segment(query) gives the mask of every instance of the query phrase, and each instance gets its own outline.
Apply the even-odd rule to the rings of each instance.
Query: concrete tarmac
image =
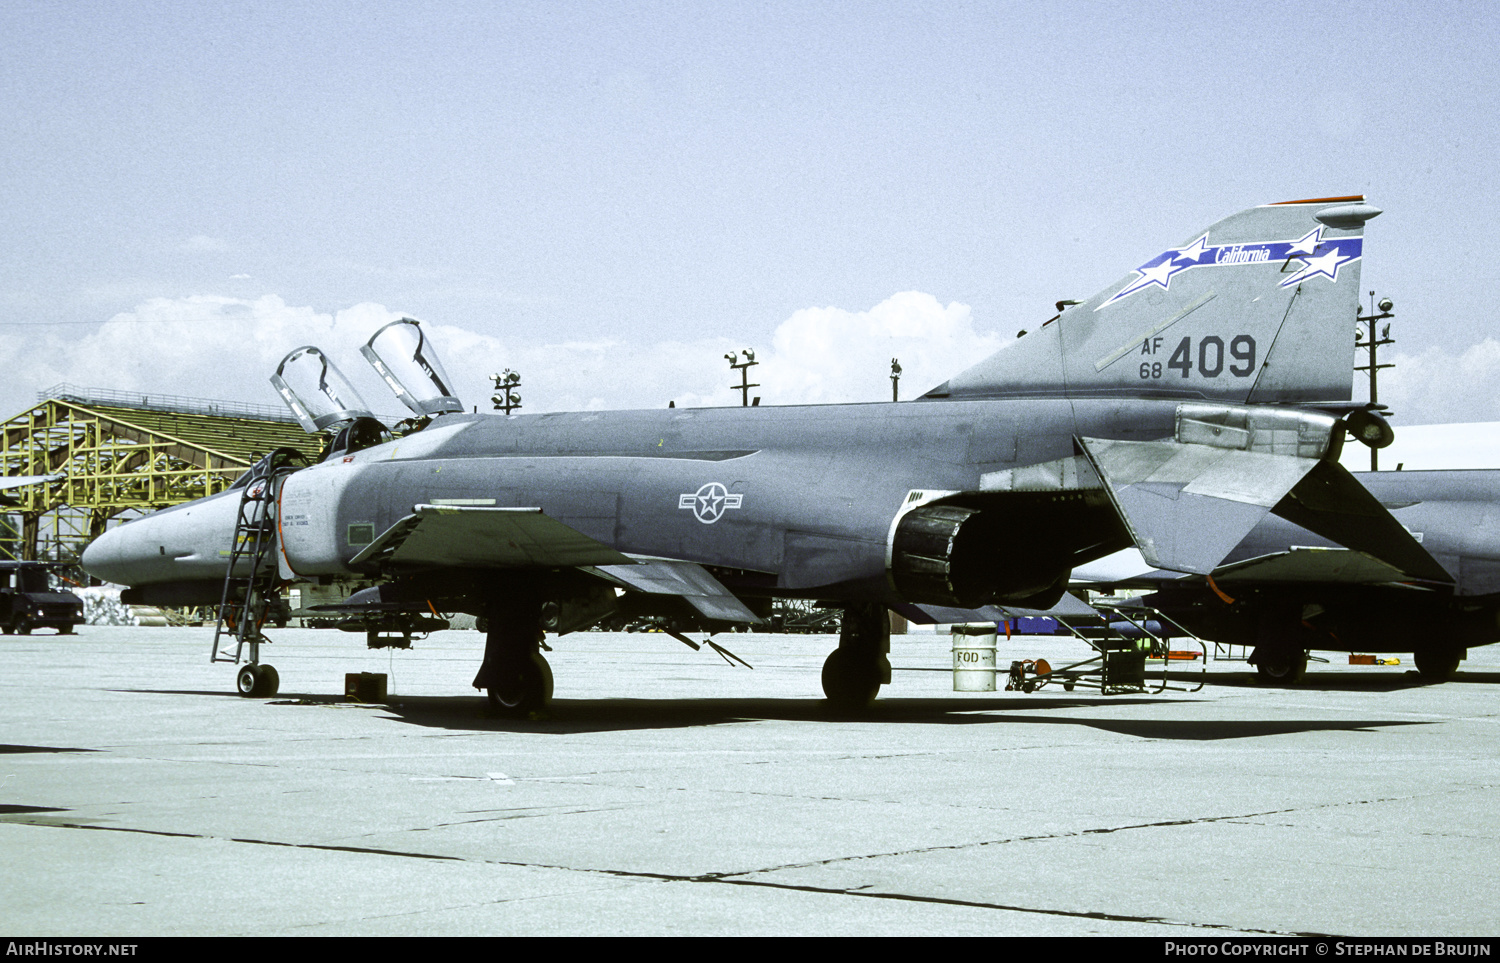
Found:
[[[1108,696],[1088,691],[953,693],[949,637],[918,633],[893,640],[894,681],[867,715],[838,717],[821,702],[818,670],[835,640],[818,636],[720,635],[753,671],[659,635],[582,633],[551,640],[557,702],[542,719],[499,719],[470,686],[483,646],[478,632],[440,632],[409,651],[366,651],[360,635],[282,629],[265,653],[282,677],[275,699],[235,696],[232,667],[207,663],[212,629],[84,627],[77,634],[0,638],[0,930],[17,936],[274,935],[948,934],[1209,937],[1242,935],[1499,936],[1500,647],[1473,650],[1455,682],[1419,686],[1410,666],[1354,667],[1335,654],[1295,690],[1259,686],[1244,663],[1212,662],[1202,691]],[[357,670],[389,674],[388,705],[345,703],[342,677]],[[1083,657],[1081,643],[1031,638],[1002,642],[1001,659]]]

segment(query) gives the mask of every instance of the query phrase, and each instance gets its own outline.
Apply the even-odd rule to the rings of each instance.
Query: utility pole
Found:
[[[522,405],[521,396],[514,390],[521,386],[521,376],[507,367],[502,374],[492,375],[495,390],[501,393],[492,397],[493,410],[502,411],[508,415],[514,410],[520,409]]]
[[[1378,346],[1394,343],[1390,336],[1390,323],[1386,324],[1377,337],[1376,323],[1393,318],[1393,302],[1388,298],[1383,298],[1376,304],[1374,291],[1369,291],[1371,306],[1368,315],[1361,309],[1357,309],[1357,323],[1368,325],[1368,331],[1365,340],[1360,340],[1361,332],[1356,328],[1356,348],[1364,348],[1368,354],[1368,365],[1356,366],[1355,371],[1368,371],[1369,383],[1369,403],[1372,408],[1378,403],[1378,392],[1377,377],[1379,369],[1395,367],[1393,364],[1378,364]],[[1378,450],[1372,447],[1370,453],[1372,472],[1378,470]]]
[[[752,406],[748,393],[749,389],[761,385],[748,382],[748,369],[756,364],[754,350],[748,348],[743,350],[744,361],[740,362],[736,353],[727,353],[723,356],[729,361],[731,369],[740,371],[742,382],[738,385],[731,385],[731,390],[740,390],[742,394],[742,406]],[[753,404],[758,406],[760,399],[757,395]]]
[[[897,358],[893,357],[891,361],[891,369],[890,378],[892,382],[892,401],[895,402],[899,400],[899,381],[902,369]]]

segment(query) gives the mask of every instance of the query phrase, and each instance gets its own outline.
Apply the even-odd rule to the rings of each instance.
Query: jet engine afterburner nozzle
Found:
[[[999,515],[957,505],[928,504],[905,513],[897,524],[892,544],[891,575],[898,592],[907,602],[964,608],[977,607],[998,599],[997,591],[1004,585],[1006,599],[1028,597],[1051,590],[1067,573],[1067,565],[1050,563],[1029,553],[1021,557],[1003,550],[1005,530]]]

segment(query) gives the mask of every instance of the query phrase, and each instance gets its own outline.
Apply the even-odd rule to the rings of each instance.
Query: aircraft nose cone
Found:
[[[130,567],[124,551],[126,542],[120,527],[105,532],[93,540],[85,549],[81,558],[82,568],[92,576],[108,582],[123,584],[130,584],[128,573]]]

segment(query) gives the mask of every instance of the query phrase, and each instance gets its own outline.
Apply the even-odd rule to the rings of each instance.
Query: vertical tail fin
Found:
[[[1177,397],[1243,403],[1347,401],[1352,394],[1354,344],[1353,325],[1357,312],[1364,223],[1381,212],[1357,196],[1286,202],[1252,208],[1226,218],[1144,262],[1128,276],[929,392],[927,397],[969,398],[1059,395],[1075,396]]]

